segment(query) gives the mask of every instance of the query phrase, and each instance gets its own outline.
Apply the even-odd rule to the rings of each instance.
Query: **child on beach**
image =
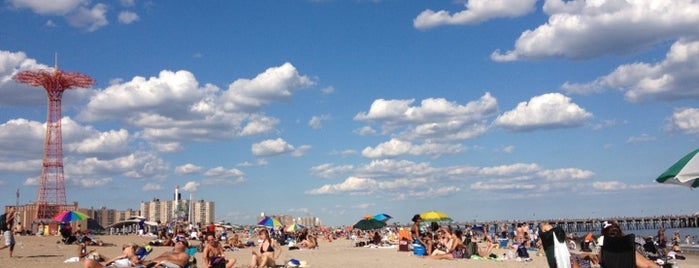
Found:
[[[0,215],[0,230],[3,234],[4,240],[4,245],[0,247],[0,250],[7,248],[9,248],[9,257],[12,258],[15,244],[15,240],[12,231],[12,226],[14,222],[15,214],[15,208],[11,207],[5,214]]]

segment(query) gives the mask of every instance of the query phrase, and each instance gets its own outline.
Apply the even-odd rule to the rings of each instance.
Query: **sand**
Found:
[[[469,260],[465,259],[453,260],[432,260],[416,256],[409,252],[400,252],[395,248],[376,248],[354,247],[352,240],[340,239],[332,242],[320,241],[320,248],[312,250],[295,250],[289,251],[285,246],[276,264],[282,264],[292,258],[305,261],[312,267],[324,267],[328,268],[339,267],[466,267],[547,267],[545,257],[537,256],[532,252],[533,261],[529,262],[482,260]],[[11,267],[56,268],[73,268],[82,267],[82,263],[64,263],[65,260],[77,255],[77,245],[71,245],[57,244],[59,237],[16,236],[17,243],[13,258],[9,258],[7,249],[0,251],[0,268]],[[153,239],[149,237],[127,236],[99,236],[100,240],[114,244],[118,246],[90,247],[109,257],[118,255],[121,250],[121,245],[132,242],[142,244],[146,244]],[[226,251],[226,257],[237,259],[236,267],[245,267],[250,261],[251,257],[250,248],[237,251]],[[676,260],[680,267],[699,267],[699,254],[687,254],[687,260]],[[166,247],[155,247],[153,251],[148,257],[152,258],[170,249]],[[497,248],[494,253],[502,256],[505,250]],[[201,261],[201,252],[194,255]],[[192,241],[191,245],[196,245],[199,241]],[[200,264],[200,268],[205,267]]]

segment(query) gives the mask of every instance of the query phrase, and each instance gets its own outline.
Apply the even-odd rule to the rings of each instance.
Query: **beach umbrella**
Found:
[[[674,164],[657,178],[656,177],[656,182],[663,183],[683,185],[691,188],[695,188],[699,187],[699,154],[699,149],[698,149],[686,155]]]
[[[299,230],[304,229],[305,227],[299,224],[294,224],[292,225],[291,225],[284,230],[287,232],[295,232]]]
[[[374,219],[385,222],[392,218],[390,215],[383,213],[375,215],[374,214],[373,219]]]
[[[370,230],[379,229],[385,227],[387,224],[385,222],[374,219],[362,219],[353,225],[354,228],[362,230]]]
[[[277,219],[272,217],[264,217],[259,223],[258,221],[258,225],[270,227],[277,227],[282,226],[281,222]]]
[[[427,211],[420,214],[421,219],[424,221],[430,221],[434,222],[441,221],[452,221],[452,219],[445,213],[439,211],[433,210],[429,211]]]
[[[63,211],[57,214],[53,217],[53,220],[59,222],[68,222],[81,220],[85,220],[89,218],[87,215],[79,211],[67,210],[68,211]]]

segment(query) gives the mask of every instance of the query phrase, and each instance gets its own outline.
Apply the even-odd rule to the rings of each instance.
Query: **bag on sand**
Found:
[[[554,245],[554,252],[557,265],[557,268],[571,268],[570,255],[570,254],[566,245],[565,242],[560,242],[557,238],[554,231],[553,235]]]

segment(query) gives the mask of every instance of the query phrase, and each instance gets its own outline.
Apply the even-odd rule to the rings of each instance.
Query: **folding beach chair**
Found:
[[[601,250],[600,266],[604,268],[636,268],[635,256],[636,252],[635,234],[630,234],[622,237],[611,237],[605,236]]]

